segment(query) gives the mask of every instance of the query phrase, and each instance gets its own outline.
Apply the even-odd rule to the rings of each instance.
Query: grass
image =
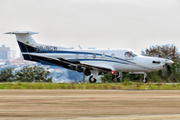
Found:
[[[159,83],[153,84],[149,83],[145,84],[141,83],[125,82],[123,83],[104,83],[100,84],[100,83],[95,84],[85,83],[78,84],[72,83],[1,83],[0,85],[0,89],[114,89],[131,90],[180,90],[180,84],[167,84]]]

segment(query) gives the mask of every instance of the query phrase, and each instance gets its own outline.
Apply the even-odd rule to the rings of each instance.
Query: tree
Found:
[[[13,72],[13,68],[9,68],[2,70],[0,76],[0,82],[12,82],[13,81],[15,76],[14,76]]]
[[[179,55],[179,53],[177,47],[172,44],[168,44],[166,45],[158,46],[160,45],[153,46],[149,47],[151,48],[144,50],[146,51],[141,51],[141,54],[147,56],[159,57],[164,58],[170,59],[174,61],[178,61],[180,60]]]
[[[176,82],[180,81],[180,58],[179,53],[177,47],[172,44],[169,44],[165,45],[161,45],[163,46],[155,45],[157,46],[152,46],[148,49],[144,50],[146,51],[141,51],[141,54],[147,56],[159,57],[173,60],[174,62],[175,63],[169,66],[168,67],[167,71],[165,76],[163,78],[163,75],[161,71],[156,71],[148,73],[148,77],[146,78],[148,78],[154,82],[162,81],[171,82]]]
[[[77,81],[75,82],[83,80],[83,73],[80,73],[76,71],[68,70],[67,73],[68,71],[67,76],[68,74],[68,79],[73,80]]]
[[[101,77],[102,82],[105,83],[111,83],[112,81],[112,74],[110,73],[106,73],[108,74],[102,74],[103,77]]]
[[[52,77],[47,77],[50,75],[50,71],[49,73],[48,68],[47,70],[41,67],[33,66],[35,67],[28,66],[26,67],[25,67],[21,70],[18,72],[16,72],[15,77],[16,75],[16,80],[19,82],[52,82]]]

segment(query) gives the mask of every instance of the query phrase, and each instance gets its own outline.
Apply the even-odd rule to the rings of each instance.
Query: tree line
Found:
[[[0,82],[52,82],[52,77],[49,77],[50,73],[48,70],[48,68],[46,69],[42,67],[34,66],[29,66],[25,67],[19,71],[15,72],[13,68],[8,68],[1,71],[0,78]]]

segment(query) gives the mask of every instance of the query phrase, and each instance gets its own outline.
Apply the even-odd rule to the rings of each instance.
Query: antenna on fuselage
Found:
[[[81,49],[83,48],[79,45],[77,46]]]

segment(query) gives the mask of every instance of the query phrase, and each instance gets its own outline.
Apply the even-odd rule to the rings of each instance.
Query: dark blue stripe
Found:
[[[68,54],[66,53],[71,54],[86,54],[91,55],[96,54],[98,56],[102,56],[102,54],[95,53],[81,52],[65,51],[48,51],[46,50],[47,53],[61,53]],[[134,64],[137,64],[135,63],[127,60],[121,59],[123,58],[114,57],[114,59],[120,60]],[[111,59],[111,56],[107,55],[104,56],[106,57],[110,57]]]
[[[127,63],[121,62],[109,60],[99,59],[68,59],[69,61],[73,60],[86,61],[102,61],[113,62],[118,63],[130,65]]]
[[[73,54],[87,54],[91,55],[95,54],[101,56],[103,54],[93,53],[84,52],[80,52],[66,51],[45,51],[48,53],[62,53],[66,54],[64,53]]]

